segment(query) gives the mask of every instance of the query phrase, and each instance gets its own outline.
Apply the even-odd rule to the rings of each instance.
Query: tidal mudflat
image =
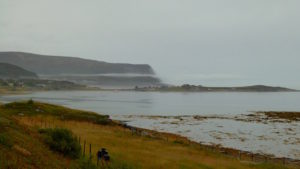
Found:
[[[165,132],[175,133],[189,138],[194,141],[209,145],[217,145],[241,150],[260,154],[264,154],[279,157],[284,157],[296,159],[300,159],[300,125],[299,121],[289,121],[274,119],[267,119],[263,116],[253,118],[253,116],[242,115],[237,117],[223,116],[114,116],[115,119],[125,121],[130,125]]]

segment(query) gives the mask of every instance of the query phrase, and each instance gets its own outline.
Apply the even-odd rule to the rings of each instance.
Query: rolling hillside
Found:
[[[30,71],[34,72],[39,75],[39,77],[43,79],[60,80],[70,81],[76,83],[87,85],[94,85],[102,87],[119,87],[132,88],[135,86],[157,86],[161,84],[160,79],[156,77],[154,71],[150,65],[144,64],[137,64],[115,63],[109,63],[101,61],[91,60],[73,57],[42,55],[20,52],[0,52],[0,62],[12,64],[19,66]]]
[[[29,53],[19,52],[0,52],[0,62],[13,64],[38,74],[50,75],[67,74],[96,74],[119,73],[123,73],[146,74],[154,74],[154,72],[150,65],[144,64],[136,64],[114,63],[110,63],[73,57],[53,56],[45,55],[41,55]]]
[[[33,79],[39,77],[34,73],[29,71],[22,68],[21,67],[6,63],[0,63],[0,78],[8,79],[6,78],[13,79],[29,78]]]

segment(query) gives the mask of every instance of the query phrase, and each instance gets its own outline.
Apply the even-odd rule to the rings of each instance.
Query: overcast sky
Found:
[[[0,0],[0,51],[19,51],[58,55],[74,56],[112,62],[145,63],[150,64],[164,81],[177,84],[188,83],[219,86],[223,85],[230,86],[258,84],[277,85],[300,88],[300,0],[294,0],[160,0],[40,0]]]

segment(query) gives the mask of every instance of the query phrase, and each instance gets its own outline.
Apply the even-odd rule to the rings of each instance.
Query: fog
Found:
[[[159,76],[167,83],[177,84],[188,83],[217,86],[231,86],[261,84],[291,87],[300,89],[300,79],[298,75],[300,71],[300,20],[299,1],[295,0],[206,0],[110,0],[91,0],[87,1],[71,0],[28,0],[24,1],[18,0],[0,0],[0,51],[20,51],[55,55],[74,56],[111,62],[142,63],[150,64]]]

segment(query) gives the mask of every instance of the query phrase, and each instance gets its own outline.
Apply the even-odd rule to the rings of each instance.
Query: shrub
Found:
[[[71,157],[71,158],[75,159],[80,157],[81,151],[81,147],[77,140],[77,139],[70,130],[61,128],[57,128],[53,129],[42,129],[41,128],[40,133],[45,134],[45,140],[46,144],[48,144],[51,150],[56,151],[63,154],[65,156]]]
[[[184,144],[184,141],[180,140],[174,140],[173,143],[178,144]]]
[[[32,105],[34,104],[34,102],[31,98],[30,100],[28,100],[27,104]]]
[[[12,145],[11,141],[8,136],[4,133],[0,133],[0,144],[8,147],[11,147]]]

